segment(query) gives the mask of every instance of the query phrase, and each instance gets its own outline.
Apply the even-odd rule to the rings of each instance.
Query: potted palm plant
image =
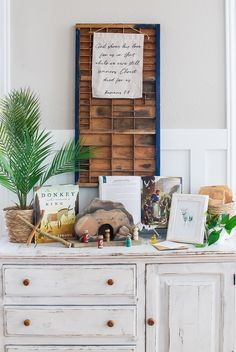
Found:
[[[12,91],[0,101],[0,185],[12,192],[17,196],[17,201],[14,207],[4,209],[9,238],[11,242],[26,242],[30,231],[25,224],[20,222],[17,216],[17,212],[26,219],[32,221],[32,201],[29,200],[29,196],[32,190],[35,186],[42,186],[53,176],[65,173],[78,171],[85,166],[87,160],[92,157],[94,153],[94,149],[85,146],[81,140],[76,142],[73,140],[62,146],[60,150],[56,152],[51,163],[48,163],[48,158],[52,153],[53,144],[51,140],[52,136],[51,131],[40,130],[40,106],[38,97],[27,88]]]

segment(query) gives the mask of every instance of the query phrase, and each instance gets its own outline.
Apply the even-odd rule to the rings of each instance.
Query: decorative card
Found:
[[[143,64],[144,34],[132,34],[110,33],[96,33],[95,31],[93,41],[92,72],[92,93],[93,97],[98,98],[142,98]]]
[[[168,224],[171,206],[172,195],[175,193],[182,193],[182,178],[180,177],[149,176],[146,176],[142,178],[142,223],[148,225],[154,225],[158,228],[165,229],[168,227]]]

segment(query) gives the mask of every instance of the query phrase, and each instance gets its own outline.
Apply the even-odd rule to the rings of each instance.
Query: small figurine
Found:
[[[138,226],[135,226],[133,232],[133,240],[138,241],[139,239],[139,230]]]
[[[106,229],[105,232],[105,240],[106,242],[110,242],[110,229]]]
[[[88,242],[89,237],[89,233],[88,230],[85,230],[84,234],[83,235],[83,241],[84,243],[88,243],[89,241]]]
[[[99,249],[103,249],[104,246],[103,235],[98,235],[98,247]]]
[[[152,244],[156,244],[158,242],[157,237],[158,236],[154,233],[150,238],[150,243]]]
[[[129,235],[127,235],[126,242],[126,247],[131,247],[132,245],[131,236]]]

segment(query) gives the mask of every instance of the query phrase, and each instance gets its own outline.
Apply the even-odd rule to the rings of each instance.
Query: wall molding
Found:
[[[228,176],[226,163],[228,146],[228,133],[227,129],[161,129],[161,175],[170,176],[175,175],[184,177],[184,192],[198,193],[199,187],[207,184],[218,183],[227,183]],[[74,130],[52,130],[55,146],[55,150],[59,149],[61,145],[65,143],[70,139],[74,137]]]
[[[167,176],[183,176],[183,192],[188,193],[198,193],[199,187],[209,183],[209,180],[214,183],[227,183],[226,164],[226,158],[228,145],[227,136],[228,134],[226,129],[161,129],[161,174]],[[52,130],[54,146],[54,151],[58,150],[65,143],[74,138],[74,130]],[[80,198],[80,204],[82,210],[89,202],[89,201],[98,195],[97,189],[81,189]],[[12,205],[15,198],[13,194],[1,187],[0,192],[0,210],[8,206]],[[50,180],[50,184],[54,184],[61,183],[61,184],[72,183],[74,179],[73,174],[66,174],[55,177]],[[0,212],[0,235],[5,232],[5,224]]]
[[[186,158],[186,170],[182,169],[180,165],[172,166],[173,174],[179,175],[185,174],[185,191],[192,193],[198,193],[200,187],[204,185],[215,183],[227,182],[227,178],[223,174],[227,175],[227,172],[223,172],[219,169],[224,167],[222,157],[226,159],[228,146],[227,135],[227,129],[163,129],[161,135],[161,140],[163,141],[161,147],[162,154],[161,161],[162,164],[161,173],[167,175],[167,170],[169,170],[171,165],[165,165],[165,157],[168,152],[169,156],[168,164],[174,163],[175,153],[177,157],[184,153],[188,155]],[[208,163],[210,157],[217,159],[220,164]]]
[[[0,96],[7,94],[10,90],[10,0],[0,0]]]
[[[226,52],[226,112],[227,120],[228,142],[227,167],[227,171],[228,177],[227,182],[233,190],[234,196],[236,193],[236,0],[225,0],[225,30],[226,44],[225,48]]]

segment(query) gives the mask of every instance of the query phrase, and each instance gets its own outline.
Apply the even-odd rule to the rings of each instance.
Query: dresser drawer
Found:
[[[6,346],[6,352],[135,352],[136,350],[135,346]]]
[[[70,336],[95,337],[93,336],[102,337],[130,338],[132,340],[136,335],[136,306],[130,306],[68,306],[61,307],[57,306],[46,307],[40,306],[10,306],[4,308],[5,328],[5,332],[6,336],[53,336],[68,337]]]
[[[3,267],[4,295],[10,297],[77,297],[83,295],[103,295],[116,296],[120,295],[125,296],[135,296],[136,292],[136,265],[46,265],[8,265]]]

